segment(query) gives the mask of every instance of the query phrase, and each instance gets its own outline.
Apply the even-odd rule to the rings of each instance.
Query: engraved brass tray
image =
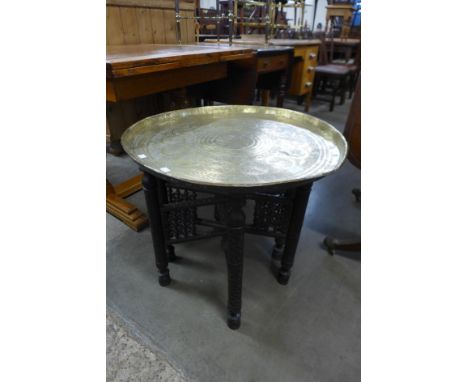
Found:
[[[347,144],[344,136],[331,125],[315,117],[288,109],[256,106],[239,106],[225,105],[184,109],[151,116],[136,123],[126,130],[122,137],[123,148],[131,158],[144,167],[156,173],[179,180],[202,185],[229,187],[258,187],[310,180],[324,176],[338,169],[345,160],[347,152]]]

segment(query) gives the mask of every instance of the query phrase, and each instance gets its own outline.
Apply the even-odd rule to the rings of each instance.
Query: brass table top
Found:
[[[156,173],[179,180],[201,185],[228,187],[256,187],[282,184],[316,179],[337,170],[345,160],[347,152],[347,143],[342,134],[329,124],[315,117],[288,109],[256,106],[240,106],[226,105],[184,109],[160,114],[143,119],[127,129],[122,137],[123,148],[133,160],[144,167]]]

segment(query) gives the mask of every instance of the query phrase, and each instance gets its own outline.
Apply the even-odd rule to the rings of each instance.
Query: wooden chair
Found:
[[[313,99],[324,100],[330,101],[330,106],[329,110],[333,111],[335,103],[335,99],[338,94],[340,95],[340,104],[344,104],[345,98],[346,88],[350,80],[350,69],[345,65],[334,64],[330,63],[328,51],[325,39],[322,38],[319,54],[318,65],[315,69],[315,75],[314,84],[312,92]],[[327,98],[320,98],[316,96],[320,94],[331,95],[331,99]]]
[[[329,56],[329,60],[332,65],[343,65],[350,70],[349,77],[347,82],[349,93],[349,98],[351,99],[357,83],[361,68],[361,59],[360,52],[361,44],[358,45],[353,59],[350,54],[346,54],[344,59],[334,59],[334,41],[333,36],[329,39],[330,49]]]
[[[348,160],[356,167],[360,169],[361,165],[361,107],[360,84],[360,76],[358,76],[356,90],[347,121],[344,133],[349,145]],[[348,251],[360,251],[361,247],[361,242],[355,242],[343,241],[330,237],[326,237],[323,242],[324,245],[330,255],[333,255],[335,250]],[[360,189],[353,189],[352,192],[355,197],[357,202],[360,202]]]

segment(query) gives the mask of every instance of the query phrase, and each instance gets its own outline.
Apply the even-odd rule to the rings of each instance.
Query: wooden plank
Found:
[[[187,43],[188,41],[188,35],[187,37],[188,31],[187,29],[188,21],[187,19],[181,19],[180,23],[181,37],[181,42],[183,43]],[[181,16],[184,17],[187,15],[187,12],[181,12]]]
[[[121,7],[120,12],[124,37],[124,44],[136,44],[140,43],[138,28],[138,22],[136,14],[136,9],[127,7]]]
[[[108,194],[106,197],[106,210],[113,215],[122,221],[127,225],[134,230],[138,232],[143,228],[148,225],[148,220],[146,216],[134,206],[130,203],[112,194]]]
[[[156,9],[166,9],[175,10],[175,0],[106,0],[106,5],[119,6],[136,7],[140,7]],[[195,11],[195,2],[190,0],[180,0],[180,10],[186,10]]]
[[[196,42],[195,29],[195,20],[191,19],[189,20],[187,20],[187,41],[188,43],[192,43]],[[192,11],[190,12],[186,12],[186,15],[189,16],[194,16],[194,12]]]
[[[140,40],[140,43],[144,44],[147,43],[153,43],[153,39],[151,19],[150,10],[146,8],[136,8],[136,14],[138,22],[138,28]]]
[[[113,80],[115,92],[117,100],[126,100],[160,92],[179,88],[223,78],[227,77],[227,63],[217,63],[213,64],[203,65],[177,69],[173,70],[170,75],[166,72],[158,72],[136,76],[117,78]]]
[[[110,7],[106,7],[106,45],[109,45],[109,41],[110,35],[108,27],[108,25],[110,17]]]
[[[176,32],[175,11],[167,10],[163,10],[164,25],[165,31],[165,43],[168,44],[177,43]]]
[[[120,8],[116,7],[107,7],[106,33],[107,39],[109,45],[120,45],[124,44],[124,35],[122,27],[120,12]]]
[[[151,9],[150,12],[152,30],[153,42],[156,44],[164,44],[165,42],[164,16],[163,11],[161,10]]]
[[[114,187],[114,191],[116,195],[122,198],[125,198],[138,191],[142,189],[142,180],[143,174],[140,174],[127,180],[119,184]]]
[[[172,63],[167,63],[152,65],[130,68],[117,69],[112,72],[112,78],[126,77],[135,75],[146,74],[156,72],[160,72],[178,68],[182,66],[180,62],[170,62]],[[112,94],[110,90],[114,90],[110,88],[108,89],[108,95]]]
[[[106,57],[106,74],[107,78],[111,78],[141,74],[157,71],[173,69],[177,67],[200,65],[216,62],[226,62],[228,61],[251,58],[254,54],[253,50],[242,47],[219,47],[211,44],[206,45],[140,44],[137,45],[108,46]]]

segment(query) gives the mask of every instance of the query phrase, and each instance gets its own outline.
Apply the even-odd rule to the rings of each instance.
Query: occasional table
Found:
[[[122,137],[123,148],[143,171],[143,182],[160,285],[170,285],[168,262],[175,258],[174,244],[218,236],[223,236],[222,245],[227,261],[228,284],[227,323],[232,330],[240,327],[242,284],[244,233],[267,236],[275,239],[273,257],[281,261],[276,280],[285,286],[289,280],[311,188],[313,182],[338,169],[346,158],[347,144],[342,134],[329,124],[315,117],[287,109],[256,106],[235,106],[229,105],[184,109],[160,114],[141,120],[126,130]],[[198,217],[197,207],[212,206],[212,218]],[[253,214],[247,218],[243,208],[247,201],[254,203]]]

